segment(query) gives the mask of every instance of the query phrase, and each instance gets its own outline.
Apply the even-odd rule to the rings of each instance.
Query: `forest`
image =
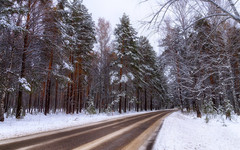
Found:
[[[159,41],[159,47],[164,49],[161,55],[157,56],[147,37],[138,36],[137,30],[132,27],[128,14],[123,14],[112,33],[110,22],[101,17],[96,24],[93,20],[91,14],[83,4],[81,0],[59,0],[55,3],[50,0],[0,0],[0,121],[4,121],[4,117],[14,116],[18,119],[23,118],[27,112],[33,114],[40,113],[49,114],[61,111],[67,114],[80,113],[105,113],[117,111],[123,113],[133,110],[138,111],[164,109],[177,107],[183,111],[195,111],[198,117],[202,117],[202,113],[209,114],[225,114],[228,118],[233,113],[240,114],[240,55],[240,17],[237,2],[230,0],[167,0],[159,2],[158,10],[150,16],[150,20],[145,23],[145,27],[154,28],[162,37]],[[151,0],[142,0],[142,5]]]
[[[50,113],[55,113],[59,111],[69,114],[87,112],[91,114],[96,113],[117,111],[120,113],[132,110],[138,111],[158,109],[168,107],[166,103],[168,99],[166,94],[163,73],[155,52],[146,37],[141,36],[137,38],[137,32],[131,25],[129,17],[125,14],[120,19],[119,23],[114,30],[114,40],[112,40],[110,23],[103,18],[99,19],[96,25],[87,9],[80,0],[66,1],[68,0],[59,0],[56,5],[50,0],[0,0],[0,39],[0,90],[1,94],[0,120],[4,122],[4,116],[14,116],[18,119],[23,118],[26,113],[36,114],[40,112],[46,115]],[[97,50],[93,49],[95,44]]]
[[[174,106],[180,106],[181,110],[193,111],[197,113],[197,117],[201,117],[203,113],[207,115],[207,120],[210,115],[222,114],[231,119],[231,114],[235,113],[240,115],[240,78],[239,74],[240,52],[240,24],[239,6],[238,1],[226,0],[204,0],[200,1],[190,0],[184,0],[180,1],[174,0],[167,0],[160,8],[161,11],[157,12],[151,20],[156,26],[157,29],[162,20],[165,24],[164,28],[166,32],[166,36],[160,41],[160,45],[164,47],[164,51],[159,60],[168,72],[167,85],[169,99],[174,103]],[[157,15],[161,14],[165,15],[167,11],[172,11],[171,18],[166,16],[166,19],[158,18]]]

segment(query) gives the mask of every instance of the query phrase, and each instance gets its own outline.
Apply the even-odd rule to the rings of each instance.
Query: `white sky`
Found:
[[[114,32],[114,29],[119,22],[119,20],[122,16],[124,12],[130,17],[130,21],[131,23],[138,33],[138,36],[142,35],[147,36],[151,44],[154,48],[154,50],[158,53],[159,50],[158,45],[159,36],[156,34],[152,34],[154,30],[150,30],[144,29],[140,21],[145,19],[146,22],[146,17],[150,15],[152,13],[152,9],[157,7],[156,6],[156,0],[151,0],[151,2],[148,2],[140,4],[138,3],[142,0],[83,0],[83,4],[88,8],[90,14],[91,12],[92,14],[93,19],[97,25],[98,19],[99,17],[103,17],[111,23],[112,29]]]

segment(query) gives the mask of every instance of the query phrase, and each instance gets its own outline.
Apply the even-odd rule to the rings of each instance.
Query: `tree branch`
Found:
[[[240,23],[240,17],[238,12],[237,11],[235,6],[231,0],[228,0],[232,8],[234,8],[236,10],[236,14],[235,15],[231,13],[222,7],[212,0],[204,0],[202,1],[208,2],[212,4],[217,8],[224,12],[225,13],[233,19],[239,23]],[[235,13],[235,12],[233,9],[234,13]]]

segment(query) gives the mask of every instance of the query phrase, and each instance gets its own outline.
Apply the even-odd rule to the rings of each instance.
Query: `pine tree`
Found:
[[[28,11],[26,16],[25,31],[26,31],[23,37],[24,38],[23,45],[23,50],[21,60],[20,76],[19,81],[19,89],[17,99],[17,103],[16,118],[19,119],[21,118],[21,114],[22,114],[24,110],[23,109],[22,102],[23,104],[23,92],[24,88],[23,85],[24,83],[20,80],[26,81],[26,65],[27,53],[29,45],[29,32],[28,32],[30,29],[31,9],[31,8],[35,7],[32,4],[31,0],[28,0],[27,5],[26,3],[26,8]]]
[[[67,103],[66,107],[67,109],[67,113],[74,112],[75,109],[80,110],[81,113],[82,108],[83,98],[84,76],[87,75],[90,69],[92,56],[93,45],[96,41],[95,36],[95,30],[94,23],[92,20],[91,14],[89,14],[87,9],[82,3],[82,1],[75,0],[70,2],[62,0],[58,3],[59,11],[59,18],[60,28],[62,35],[63,42],[62,44],[65,55],[69,58],[67,62],[68,66],[72,66],[73,69],[68,73],[68,78],[72,81],[68,83],[67,98]],[[90,83],[88,86],[90,87]]]
[[[141,80],[145,82],[143,82],[144,94],[144,100],[145,98],[144,107],[145,111],[147,111],[147,107],[148,103],[147,98],[147,91],[152,83],[151,81],[153,78],[154,72],[155,74],[156,69],[155,64],[156,66],[156,60],[155,55],[156,57],[155,51],[154,53],[153,48],[150,44],[147,38],[141,36],[138,41],[138,45],[139,51],[140,52],[142,57],[141,58],[140,65],[141,63],[141,69],[142,73],[141,74],[142,78]]]
[[[165,96],[166,94],[166,89],[163,76],[162,70],[158,70],[161,68],[158,65],[158,64],[155,51],[154,52],[153,48],[146,37],[141,36],[138,41],[138,47],[140,54],[141,52],[140,68],[141,82],[142,80],[141,85],[144,90],[144,98],[145,100],[144,105],[144,109],[146,110],[150,107],[151,111],[153,108],[153,98],[154,94],[167,100]],[[150,100],[147,99],[150,98]]]
[[[128,84],[125,84],[125,89],[122,87],[124,87],[124,83],[128,82],[128,80],[134,80],[135,78],[134,73],[138,68],[139,70],[138,64],[140,63],[138,63],[140,59],[139,54],[137,50],[136,37],[136,33],[135,29],[131,26],[129,17],[125,14],[124,13],[122,17],[120,20],[120,24],[118,24],[114,32],[116,40],[115,42],[116,44],[115,52],[117,56],[116,60],[113,63],[115,66],[118,71],[119,69],[118,76],[118,81],[117,83],[119,87],[118,88],[118,95],[117,99],[119,99],[119,113],[123,112],[122,111],[122,101],[125,96],[125,102],[124,111],[126,111],[127,104],[126,85]]]
[[[0,38],[2,35],[2,31],[6,29],[6,28],[10,28],[11,24],[9,24],[7,19],[8,11],[7,11],[10,7],[11,9],[12,3],[8,0],[0,0],[0,30],[1,34],[0,32]],[[0,65],[1,67],[0,76],[1,78],[0,83],[1,81],[0,86],[0,92],[1,90],[0,95],[0,121],[3,122],[4,120],[4,111],[5,113],[4,106],[4,101],[6,93],[6,89],[4,88],[6,88],[3,81],[2,80],[4,77],[5,76],[2,71],[2,64],[3,66],[2,62],[3,62],[1,57],[1,61]],[[4,46],[0,45],[1,46],[0,51],[1,52],[3,51],[2,47]]]
[[[8,101],[10,94],[13,91],[8,89],[17,89],[16,85],[13,83],[16,82],[15,78],[18,77],[18,74],[13,66],[16,60],[14,60],[14,54],[16,50],[16,47],[19,47],[18,42],[15,42],[17,36],[19,36],[22,32],[23,31],[21,27],[19,27],[19,19],[20,21],[19,17],[15,23],[13,20],[13,16],[17,14],[19,15],[23,15],[25,13],[18,4],[14,5],[13,5],[15,1],[11,0],[0,0],[0,69],[1,67],[0,76],[0,94],[1,100],[0,98],[0,103],[2,107],[0,107],[0,118],[3,118],[3,113],[8,111]]]
[[[59,50],[58,41],[61,40],[60,35],[60,28],[58,25],[58,19],[57,9],[59,8],[54,8],[53,6],[53,2],[49,0],[47,1],[43,1],[42,0],[41,5],[43,9],[43,17],[42,21],[43,27],[43,36],[42,40],[44,44],[41,51],[42,55],[42,59],[46,61],[41,64],[45,66],[45,70],[47,70],[45,78],[46,88],[45,86],[46,91],[45,98],[45,109],[44,114],[46,115],[49,113],[50,109],[50,104],[53,104],[53,101],[51,101],[52,87],[54,79],[53,77],[57,78],[59,76],[53,74],[57,74],[57,66],[61,66],[62,62],[63,63],[61,50]],[[56,105],[57,101],[56,100],[57,94],[55,94],[55,100],[54,104]],[[55,83],[57,87],[58,82],[56,79]],[[58,88],[56,88],[55,91],[57,93]]]

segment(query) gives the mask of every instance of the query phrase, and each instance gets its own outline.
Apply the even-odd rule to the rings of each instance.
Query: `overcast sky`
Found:
[[[141,23],[140,22],[141,20],[145,20],[147,16],[148,16],[153,12],[152,10],[157,7],[156,6],[156,2],[155,0],[151,0],[151,2],[139,4],[140,0],[83,0],[83,4],[88,8],[90,14],[91,12],[92,14],[93,20],[94,20],[96,24],[99,17],[103,17],[111,23],[112,29],[113,30],[119,22],[119,18],[121,18],[124,12],[130,17],[130,21],[133,26],[139,34],[138,35],[138,36],[143,35],[148,37],[155,51],[158,53],[159,49],[157,46],[159,37],[157,34],[152,35],[153,31],[151,30],[144,30]]]

